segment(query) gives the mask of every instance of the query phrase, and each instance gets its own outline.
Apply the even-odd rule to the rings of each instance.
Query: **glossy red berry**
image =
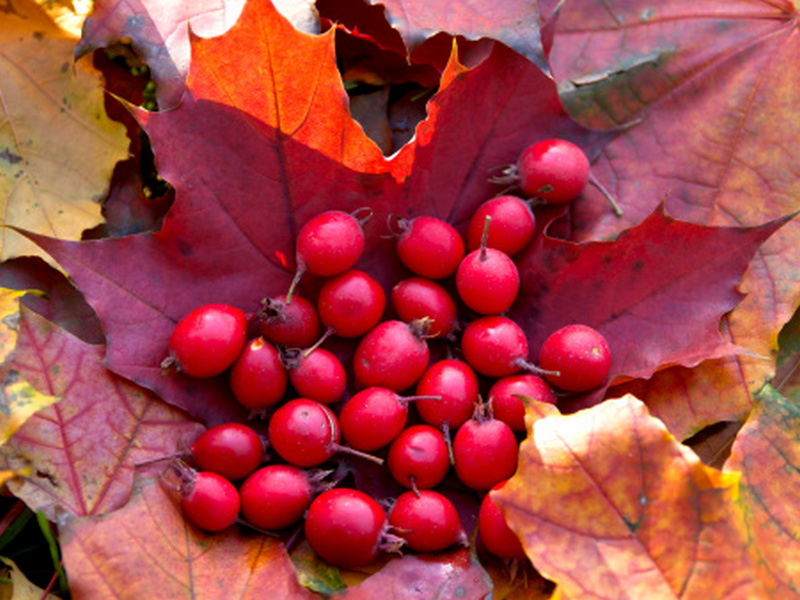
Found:
[[[242,484],[239,490],[242,514],[249,523],[261,529],[270,530],[281,529],[300,522],[313,497],[313,488],[307,472],[295,466],[272,464],[261,468],[250,475]]]
[[[496,419],[478,414],[477,417],[466,422],[457,431],[452,444],[455,472],[460,481],[470,488],[476,490],[487,490],[499,482],[512,476],[516,469],[519,451],[516,439],[510,427],[503,422]]]
[[[387,465],[394,479],[403,486],[416,489],[428,489],[436,486],[443,480],[450,466],[448,449],[441,431],[428,425],[421,424],[409,427],[401,432],[391,443],[387,459]]]
[[[384,290],[372,277],[361,271],[353,269],[326,281],[321,288],[317,304],[320,319],[325,326],[333,329],[337,336],[349,338],[361,336],[377,325],[383,315],[386,300]]]
[[[418,277],[412,277],[399,282],[393,288],[391,294],[391,301],[394,311],[401,320],[407,323],[424,318],[430,319],[429,338],[436,338],[444,336],[451,332],[457,317],[457,310],[455,302],[445,288],[433,281]]]
[[[420,552],[436,552],[457,544],[466,545],[466,535],[461,525],[457,511],[450,500],[438,492],[427,490],[421,490],[416,493],[412,491],[405,492],[398,497],[391,510],[388,520],[394,532],[405,540],[410,549]]]
[[[587,391],[599,386],[606,378],[610,368],[611,356],[608,344],[603,336],[596,330],[586,325],[574,324],[560,329],[549,336],[542,345],[539,357],[539,365],[543,369],[560,373],[558,375],[546,374],[545,378],[556,387],[569,391],[578,392]]]
[[[251,428],[245,425],[237,423],[225,423],[210,428],[203,432],[191,446],[191,453],[195,461],[201,470],[214,472],[230,480],[236,480],[244,478],[257,469],[264,458],[264,445],[258,434]]]
[[[489,390],[488,394],[494,418],[504,422],[515,432],[525,432],[525,407],[519,396],[526,396],[534,400],[556,405],[557,399],[549,385],[541,378],[535,375],[528,374],[506,376],[496,381]]]
[[[409,270],[418,275],[431,279],[442,279],[454,273],[465,252],[463,241],[457,231],[449,224],[443,220],[427,216],[421,216],[411,220],[401,219],[397,220],[397,227],[402,232],[397,243],[397,252],[400,259]]]
[[[223,304],[207,304],[194,310],[180,320],[171,334],[169,345],[170,356],[162,365],[166,367],[174,363],[178,370],[192,377],[205,378],[219,375],[232,365],[245,345],[247,329],[247,318],[244,312],[234,307]]]
[[[547,203],[564,203],[572,201],[582,193],[589,179],[590,167],[588,159],[582,149],[570,142],[562,139],[549,139],[530,145],[521,155],[517,164],[519,179],[519,187],[526,196],[532,197]]]
[[[340,429],[335,415],[324,405],[306,398],[297,398],[286,403],[273,414],[269,422],[268,433],[270,445],[281,458],[296,466],[303,467],[313,467],[325,462],[339,449]]]
[[[344,272],[352,267],[359,259],[364,249],[365,239],[361,224],[357,218],[348,213],[331,209],[316,216],[303,225],[296,239],[296,252],[298,265],[303,265],[307,271],[315,275],[330,277]]]
[[[462,336],[461,347],[465,359],[478,373],[491,377],[501,377],[510,375],[520,370],[519,360],[526,360],[529,350],[526,336],[520,327],[512,320],[501,316],[486,316],[471,322],[465,329]]]
[[[298,395],[326,404],[331,404],[340,400],[344,394],[346,388],[347,378],[345,370],[340,360],[331,352],[323,348],[312,348],[308,350],[294,350],[287,353],[285,362],[288,369],[289,380]]]
[[[356,381],[361,387],[384,387],[399,392],[412,386],[424,372],[429,360],[429,350],[424,336],[426,329],[424,323],[414,322],[410,324],[395,320],[389,320],[381,323],[364,336],[357,347],[354,355],[353,364]]]
[[[234,523],[239,513],[240,503],[238,492],[231,482],[216,473],[210,472],[198,472],[193,474],[192,479],[183,487],[181,497],[181,507],[188,520],[201,529],[213,532],[222,531]]]
[[[408,401],[392,390],[381,387],[369,387],[353,395],[344,406],[339,415],[339,421],[344,439],[353,448],[364,451],[376,450],[390,443],[404,429],[408,415]]]
[[[454,431],[471,417],[478,399],[479,389],[477,377],[472,368],[465,362],[453,359],[445,359],[430,365],[417,383],[416,393],[421,396],[440,396],[441,400],[417,400],[416,405],[417,411],[424,422],[438,428],[447,427],[449,431]]]
[[[488,551],[502,558],[509,559],[517,558],[521,559],[526,557],[523,546],[519,539],[509,527],[502,513],[492,498],[492,492],[503,488],[507,481],[502,481],[494,486],[490,492],[486,494],[481,504],[478,519],[478,534],[481,541]]]
[[[380,552],[380,546],[388,525],[387,516],[378,503],[369,496],[357,490],[342,488],[338,488],[321,493],[312,503],[305,518],[305,536],[311,547],[323,560],[334,566],[352,569],[362,567],[373,561]]]
[[[320,336],[320,324],[316,310],[312,304],[304,298],[294,295],[290,303],[286,303],[286,295],[270,298],[261,301],[263,307],[259,314],[259,326],[262,336],[276,345],[295,348],[305,348],[311,346]]]
[[[486,315],[502,313],[509,309],[518,296],[520,285],[519,273],[516,266],[509,256],[502,251],[491,248],[482,248],[471,252],[461,261],[456,274],[456,284],[460,298],[469,308],[477,313]]]
[[[471,218],[467,234],[467,249],[471,251],[480,248],[487,215],[491,218],[491,223],[486,244],[489,248],[494,248],[512,256],[524,249],[532,240],[535,234],[536,226],[535,218],[530,207],[526,202],[515,196],[503,195],[487,201],[478,208]]]
[[[232,393],[238,402],[243,406],[253,411],[260,411],[277,403],[283,398],[287,385],[287,374],[278,351],[273,345],[262,337],[258,337],[247,344],[235,362],[230,372],[229,381]]]

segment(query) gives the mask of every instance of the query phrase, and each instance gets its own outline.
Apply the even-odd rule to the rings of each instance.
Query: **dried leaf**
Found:
[[[185,445],[196,439],[203,427],[149,393],[111,373],[102,365],[103,347],[88,345],[24,308],[19,343],[11,366],[37,389],[50,395],[62,397],[61,401],[35,414],[12,436],[3,448],[3,467],[13,469],[24,464],[31,464],[34,471],[30,478],[8,484],[11,491],[36,510],[42,510],[53,520],[61,510],[78,515],[99,514],[120,508],[129,498],[136,463],[169,455],[177,450],[182,440]],[[158,473],[164,466],[157,464],[144,468],[142,472]]]
[[[105,193],[114,164],[127,156],[128,145],[124,127],[108,118],[103,107],[103,95],[97,75],[88,66],[72,66],[72,50],[75,42],[53,24],[41,10],[29,0],[15,1],[15,11],[0,11],[0,94],[3,98],[0,119],[7,124],[0,131],[0,203],[6,224],[64,239],[79,239],[82,232],[102,222],[99,201]],[[27,254],[42,254],[41,250],[10,229],[4,228],[0,230],[0,258],[4,259]]]
[[[704,466],[692,451],[678,443],[638,399],[628,396],[567,416],[550,416],[535,421],[528,439],[521,446],[519,470],[502,490],[492,493],[538,571],[556,583],[561,598],[754,598],[763,593],[748,554],[748,533],[738,502],[738,474],[721,472]]]
[[[170,494],[159,480],[138,479],[129,503],[121,509],[102,516],[69,518],[60,529],[64,561],[69,577],[72,598],[79,600],[113,598],[137,600],[154,596],[164,600],[190,598],[215,600],[222,598],[260,599],[265,597],[310,600],[317,597],[300,586],[281,542],[271,537],[244,532],[235,526],[218,534],[206,534],[188,524],[181,514],[176,494]]]
[[[735,441],[730,460],[725,464],[725,470],[731,473],[741,474],[740,490],[751,550],[758,575],[767,591],[767,597],[776,598],[795,597],[800,586],[800,503],[800,477],[797,472],[800,461],[800,409],[796,403],[787,400],[769,385],[759,397],[755,410]]]

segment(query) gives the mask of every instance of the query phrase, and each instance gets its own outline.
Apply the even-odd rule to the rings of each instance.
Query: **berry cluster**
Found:
[[[351,569],[371,562],[381,550],[403,544],[416,551],[433,552],[467,540],[453,502],[436,489],[452,469],[460,484],[483,495],[479,516],[479,536],[487,550],[506,559],[524,557],[523,548],[486,492],[501,487],[517,470],[518,439],[525,432],[523,396],[555,404],[555,391],[580,392],[596,388],[608,377],[611,351],[600,333],[585,325],[573,324],[554,332],[541,346],[538,366],[529,363],[527,335],[505,313],[517,299],[521,280],[513,258],[531,243],[537,227],[529,202],[505,194],[485,202],[473,215],[464,239],[448,222],[432,217],[390,218],[386,226],[396,238],[396,254],[412,275],[393,286],[389,299],[395,318],[382,321],[388,300],[382,286],[366,273],[354,268],[365,247],[363,227],[372,212],[364,209],[351,214],[331,209],[304,224],[296,240],[297,273],[286,295],[264,300],[258,320],[259,335],[248,341],[248,317],[241,309],[216,303],[199,307],[176,324],[165,363],[192,377],[213,377],[227,372],[232,394],[252,414],[268,418],[268,447],[278,458],[265,466],[265,441],[249,426],[231,423],[207,429],[189,450],[197,471],[180,462],[186,479],[181,501],[187,518],[204,530],[221,531],[240,518],[257,529],[278,530],[302,522],[308,543],[326,562]],[[396,497],[388,513],[375,499],[360,491],[324,481],[327,472],[319,469],[340,451],[385,465],[395,482],[409,490]],[[525,151],[516,170],[523,191],[534,190],[539,201],[566,202],[581,193],[588,177],[588,161],[577,161],[579,169],[551,168],[550,175],[534,172],[536,152]],[[346,369],[338,357],[321,345],[333,335],[358,341],[351,359],[355,383],[348,388]],[[325,278],[315,304],[293,292],[305,273]],[[448,357],[432,361],[429,343],[439,343]],[[548,149],[570,143],[550,139]],[[471,320],[463,327],[458,306]]]

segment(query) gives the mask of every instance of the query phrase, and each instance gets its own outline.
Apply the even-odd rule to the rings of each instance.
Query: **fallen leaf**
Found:
[[[427,600],[433,598],[466,598],[478,600],[489,597],[492,589],[490,580],[483,568],[472,559],[467,549],[461,549],[447,553],[431,556],[410,554],[389,561],[385,567],[358,585],[333,595],[333,598],[345,600],[369,600],[379,597],[392,597],[413,600]]]
[[[98,76],[89,66],[72,66],[72,51],[75,41],[55,26],[41,9],[29,0],[14,2],[15,11],[0,11],[0,93],[2,100],[0,119],[6,124],[0,131],[0,206],[3,212],[3,223],[63,239],[80,239],[81,232],[101,222],[100,200],[106,192],[111,171],[116,162],[126,157],[128,144],[123,125],[107,119],[103,106],[103,94]],[[44,255],[40,249],[9,228],[0,229],[0,260],[30,254]]]
[[[415,139],[389,162],[349,115],[346,96],[335,64],[333,31],[314,38],[297,32],[267,4],[252,2],[245,7],[242,19],[222,38],[194,39],[192,71],[187,82],[190,92],[178,108],[160,113],[134,112],[151,138],[161,175],[176,188],[176,201],[158,233],[72,244],[37,238],[64,266],[100,316],[109,339],[107,363],[112,370],[148,388],[209,425],[246,418],[246,413],[232,398],[224,377],[203,382],[160,369],[175,322],[200,304],[225,301],[253,314],[264,296],[286,292],[294,270],[294,239],[299,227],[321,211],[333,208],[349,211],[369,205],[375,213],[366,227],[367,249],[358,265],[389,289],[403,273],[385,225],[389,213],[437,215],[464,229],[474,209],[497,189],[486,178],[491,167],[511,162],[532,137],[563,136],[577,141],[593,156],[610,137],[578,127],[562,110],[554,83],[526,60],[501,45],[475,69],[448,68],[441,90],[428,104],[429,119],[419,125]],[[307,276],[299,292],[313,297],[319,281]],[[246,45],[251,50],[244,58],[237,50]],[[463,107],[462,98],[471,97],[470,107]]]
[[[499,3],[474,5],[451,1],[433,2],[414,0],[369,0],[372,5],[384,5],[389,23],[400,32],[409,52],[428,38],[442,31],[463,36],[467,39],[491,38],[499,41],[527,58],[544,72],[549,72],[549,66],[542,47],[539,29],[539,12],[537,3],[514,0]]]
[[[719,332],[720,319],[742,300],[737,285],[753,254],[764,241],[786,222],[786,218],[755,228],[706,227],[678,221],[666,215],[662,206],[641,224],[626,231],[612,242],[576,243],[540,236],[520,262],[522,286],[519,299],[509,314],[527,332],[534,359],[542,342],[556,329],[572,323],[591,325],[605,336],[611,349],[610,381],[620,377],[649,379],[658,369],[672,365],[694,366],[703,360],[732,354],[737,351]]]
[[[568,416],[550,416],[537,420],[521,447],[518,471],[503,489],[492,494],[537,570],[557,584],[557,598],[758,598],[763,593],[748,554],[748,531],[738,503],[739,475],[720,472],[703,465],[693,452],[675,440],[660,421],[649,415],[644,404],[630,395]]]
[[[2,447],[3,468],[14,469],[23,464],[32,464],[33,474],[28,479],[8,484],[11,491],[35,510],[43,510],[52,521],[61,510],[78,515],[99,514],[117,509],[128,501],[136,463],[170,455],[178,450],[182,441],[186,447],[204,428],[150,393],[113,374],[103,366],[103,347],[88,345],[23,307],[19,342],[11,366],[36,389],[49,395],[61,397],[61,401],[36,413]],[[163,462],[140,468],[142,473],[158,473],[165,467]]]
[[[794,141],[800,133],[798,69],[797,5],[787,1],[732,0],[728,2],[672,0],[656,4],[643,0],[610,4],[593,0],[577,0],[564,5],[551,58],[554,74],[572,88],[564,100],[580,122],[609,126],[637,120],[641,122],[615,139],[592,166],[595,174],[621,203],[626,213],[621,220],[595,203],[577,203],[574,217],[578,239],[606,239],[642,220],[662,197],[667,197],[672,216],[702,224],[753,226],[800,208],[800,153]],[[800,260],[800,223],[792,222],[765,244],[753,260],[740,286],[747,297],[729,318],[731,341],[762,356],[774,355],[778,333],[800,302],[795,276]],[[732,383],[720,393],[747,411],[755,393],[774,373],[774,362],[741,357],[735,364],[719,362],[702,367],[703,376],[713,378],[721,367]],[[674,380],[665,397],[645,398],[649,405],[660,404],[671,394],[695,396],[692,380]],[[698,390],[692,404],[702,401],[704,391]],[[670,381],[656,386],[665,390]]]
[[[136,482],[130,502],[121,509],[102,516],[70,517],[59,529],[65,566],[68,573],[72,599],[81,600],[108,598],[137,599],[155,597],[162,599],[190,598],[215,600],[222,598],[260,599],[265,597],[297,600],[318,598],[298,584],[291,564],[281,542],[268,536],[245,532],[236,526],[215,534],[206,534],[188,524],[181,514],[176,494],[167,492],[163,483],[157,480],[140,478]]]
[[[41,588],[31,583],[14,562],[8,558],[0,557],[0,578],[7,580],[0,582],[0,600],[58,600],[58,596],[46,592]]]
[[[16,346],[18,334],[19,308],[19,302],[21,297],[28,293],[27,290],[13,290],[0,287],[0,365],[5,364],[9,357],[12,353]]]
[[[800,484],[798,469],[800,462],[800,409],[797,404],[781,396],[773,387],[767,386],[760,395],[753,413],[736,438],[730,459],[725,466],[725,471],[734,474],[741,474],[740,491],[751,549],[757,572],[767,591],[767,597],[776,598],[796,597],[800,582]]]

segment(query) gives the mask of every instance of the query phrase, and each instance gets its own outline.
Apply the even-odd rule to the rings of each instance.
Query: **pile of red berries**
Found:
[[[600,333],[585,325],[573,324],[554,332],[540,348],[538,367],[528,363],[529,346],[524,331],[504,314],[516,301],[521,281],[513,257],[530,244],[537,230],[529,202],[506,194],[486,202],[474,213],[464,239],[448,222],[426,215],[409,220],[391,216],[386,226],[396,237],[397,255],[412,275],[393,286],[389,300],[396,319],[382,320],[388,302],[382,286],[366,273],[354,268],[365,247],[363,227],[372,212],[364,209],[351,214],[331,209],[304,224],[296,240],[297,274],[286,295],[264,300],[258,323],[260,335],[248,341],[248,317],[241,309],[219,304],[204,305],[179,321],[170,340],[168,364],[191,377],[215,377],[226,372],[234,398],[252,414],[268,418],[268,446],[274,460],[265,466],[265,441],[249,426],[231,423],[207,429],[190,448],[195,469],[180,466],[186,477],[181,503],[188,519],[205,530],[220,531],[240,519],[258,529],[279,530],[303,522],[305,535],[312,548],[331,565],[354,568],[371,562],[382,549],[396,548],[399,540],[415,551],[432,552],[466,542],[466,536],[452,501],[435,490],[452,468],[459,483],[483,495],[479,516],[479,536],[487,550],[504,558],[524,557],[521,545],[486,492],[503,485],[517,470],[518,439],[525,432],[522,396],[555,404],[555,391],[583,392],[601,385],[609,372],[610,350]],[[327,483],[321,467],[341,451],[386,465],[394,481],[410,490],[398,496],[388,513],[376,500],[358,490]],[[580,193],[588,176],[588,163],[569,177],[520,174],[526,192],[562,203]],[[352,386],[340,359],[321,345],[332,335],[359,340],[352,357]],[[325,279],[315,305],[293,292],[305,272]],[[431,361],[430,341],[446,346],[448,358]],[[458,307],[473,318],[461,329]],[[524,153],[518,169],[531,162],[530,153]],[[413,425],[408,425],[413,400]]]

